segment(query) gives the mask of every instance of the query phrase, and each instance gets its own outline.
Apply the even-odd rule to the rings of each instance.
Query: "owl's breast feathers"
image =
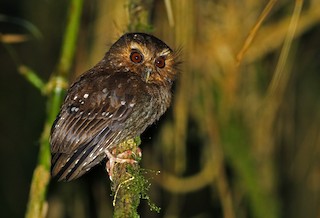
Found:
[[[53,125],[50,139],[52,158],[52,175],[58,177],[59,180],[71,180],[79,177],[103,159],[106,155],[104,149],[111,149],[123,141],[134,137],[141,134],[144,130],[162,115],[169,106],[171,97],[170,87],[166,87],[150,84],[146,84],[133,73],[124,73],[118,72],[110,75],[102,74],[90,74],[90,71],[71,86],[66,97],[65,101],[57,118]]]

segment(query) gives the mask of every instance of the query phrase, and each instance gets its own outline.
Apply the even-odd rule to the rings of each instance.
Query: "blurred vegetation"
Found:
[[[320,4],[319,0],[297,1],[212,0],[156,1],[143,1],[148,4],[150,31],[176,49],[181,48],[182,60],[181,72],[174,88],[174,100],[170,111],[158,122],[142,135],[142,167],[150,170],[145,174],[151,182],[150,197],[161,209],[159,214],[150,211],[146,201],[142,201],[138,211],[141,217],[232,217],[277,218],[320,217],[320,73]],[[1,65],[0,82],[2,102],[0,109],[1,123],[0,168],[1,172],[0,193],[1,217],[23,217],[26,210],[31,180],[39,149],[39,140],[45,118],[45,98],[18,73],[17,67],[22,64],[36,71],[44,81],[48,80],[59,61],[63,36],[67,20],[69,3],[64,1],[13,1],[0,2],[0,61]],[[94,0],[85,1],[77,40],[76,55],[70,75],[70,81],[100,60],[107,49],[127,28],[135,13],[128,13],[128,1]],[[112,217],[112,200],[109,182],[103,163],[81,178],[70,183],[58,183],[53,180],[50,184],[47,197],[47,217]],[[251,35],[253,40],[245,47]],[[41,81],[36,86],[42,86]]]

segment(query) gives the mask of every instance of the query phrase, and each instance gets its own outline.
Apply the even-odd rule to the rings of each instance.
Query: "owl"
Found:
[[[51,174],[59,180],[69,181],[79,177],[106,158],[116,160],[120,158],[113,157],[110,151],[114,149],[121,143],[127,140],[132,139],[144,132],[146,128],[160,118],[170,105],[171,97],[171,88],[177,74],[178,54],[159,39],[151,35],[143,33],[127,33],[121,37],[113,44],[100,62],[80,76],[69,88],[63,104],[51,130],[50,142],[52,157],[52,163]]]

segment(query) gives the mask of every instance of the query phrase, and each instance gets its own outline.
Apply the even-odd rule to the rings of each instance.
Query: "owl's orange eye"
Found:
[[[141,63],[143,59],[143,55],[137,51],[133,51],[130,56],[131,61],[135,63]]]
[[[162,57],[158,57],[155,61],[155,65],[159,68],[161,68],[165,67],[165,58],[161,56]]]

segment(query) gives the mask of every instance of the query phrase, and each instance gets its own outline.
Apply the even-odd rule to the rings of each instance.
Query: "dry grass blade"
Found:
[[[276,94],[280,86],[285,85],[281,82],[289,76],[283,74],[286,63],[293,39],[294,38],[297,27],[301,12],[303,4],[303,0],[296,0],[295,2],[295,6],[291,20],[289,25],[287,34],[282,48],[277,66],[273,77],[268,90],[268,95],[272,95]]]
[[[267,16],[270,12],[277,0],[270,0],[261,14],[253,28],[252,28],[243,45],[243,46],[239,52],[236,57],[236,63],[238,66],[241,62],[243,58],[243,57],[250,46],[258,31],[261,25]]]
[[[18,43],[24,42],[30,39],[29,35],[23,34],[1,34],[0,32],[0,42],[9,44]]]
[[[168,18],[170,28],[171,27],[175,26],[174,25],[174,20],[172,8],[171,0],[164,0],[165,5]]]
[[[218,172],[217,171],[212,169],[212,165],[213,165],[212,161],[207,161],[205,165],[201,170],[200,172],[192,176],[181,178],[183,177],[178,177],[174,175],[164,172],[160,174],[156,181],[162,188],[173,193],[187,193],[194,192],[207,186],[213,182]]]

